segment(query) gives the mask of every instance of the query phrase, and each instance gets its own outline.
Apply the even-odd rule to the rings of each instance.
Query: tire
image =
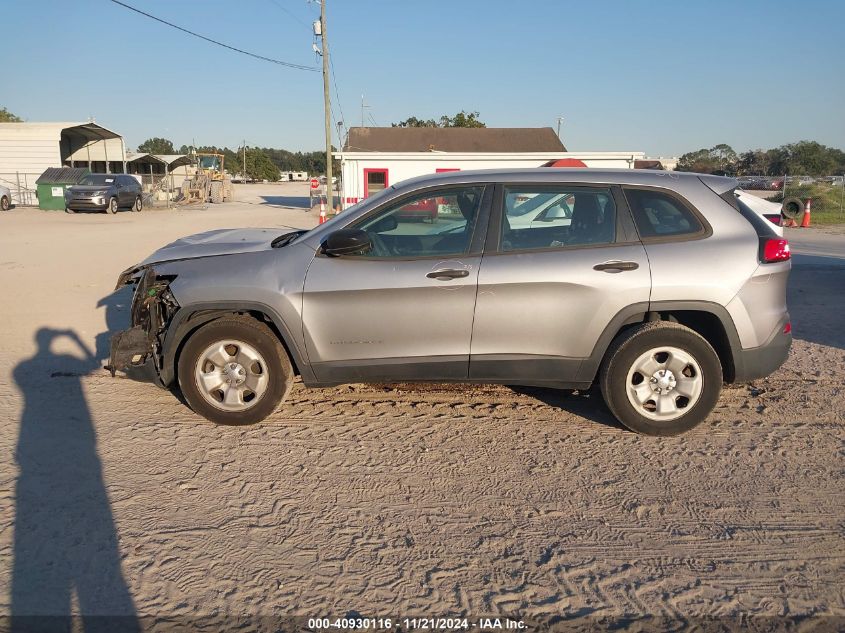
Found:
[[[783,201],[781,209],[781,215],[787,219],[796,219],[804,212],[804,204],[802,200],[796,197],[790,197]]]
[[[722,383],[722,368],[718,356],[710,344],[701,335],[686,327],[672,322],[650,322],[631,329],[617,336],[608,349],[600,373],[600,385],[603,397],[613,415],[627,428],[641,434],[657,436],[671,436],[680,434],[693,428],[706,419],[718,400]]]
[[[223,183],[220,181],[212,181],[210,189],[210,198],[212,203],[223,203]]]
[[[230,180],[226,182],[226,190],[228,191],[228,195],[224,198],[226,202],[233,202],[235,199],[234,186]]]
[[[108,204],[105,211],[109,214],[115,214],[118,209],[118,202],[117,198],[113,196],[109,200]]]
[[[143,201],[141,196],[138,196],[136,199],[132,209],[133,212],[141,212],[143,208]]]
[[[8,211],[12,205],[8,196],[2,196],[2,198],[0,198],[0,209],[3,211]]]
[[[220,318],[201,327],[190,336],[179,357],[177,371],[179,385],[183,395],[193,411],[217,424],[238,425],[257,423],[273,413],[289,392],[293,381],[293,370],[286,351],[274,333],[265,325],[249,317],[233,316]],[[240,398],[233,395],[231,402],[226,403],[227,393],[240,392]],[[206,390],[201,385],[201,376],[208,376],[206,382],[211,388]],[[212,379],[220,376],[218,386]]]

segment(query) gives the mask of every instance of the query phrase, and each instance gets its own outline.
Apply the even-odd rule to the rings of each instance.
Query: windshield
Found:
[[[84,177],[78,184],[85,186],[92,186],[109,185],[113,183],[115,178],[113,175],[99,174],[91,174]]]
[[[214,156],[201,156],[199,159],[200,168],[205,169],[219,169],[220,162],[218,157]]]

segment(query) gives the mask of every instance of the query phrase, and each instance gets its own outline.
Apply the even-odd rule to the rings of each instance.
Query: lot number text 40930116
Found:
[[[467,630],[472,629],[483,630],[523,630],[527,627],[522,620],[513,620],[509,618],[478,618],[478,619],[442,617],[386,618],[350,618],[308,618],[308,628],[312,630],[323,630],[327,629],[344,630],[369,630],[390,629],[394,628],[408,630]]]

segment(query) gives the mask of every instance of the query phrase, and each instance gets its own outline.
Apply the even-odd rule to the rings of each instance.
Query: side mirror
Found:
[[[323,252],[330,256],[357,255],[364,254],[372,250],[372,242],[367,232],[360,229],[340,229],[329,234],[323,245]]]

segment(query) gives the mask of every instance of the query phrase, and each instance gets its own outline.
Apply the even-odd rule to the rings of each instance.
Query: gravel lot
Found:
[[[7,457],[0,462],[0,614],[116,614],[150,616],[143,626],[160,629],[166,620],[213,628],[223,618],[290,615],[380,617],[478,615],[565,616],[583,624],[647,614],[671,618],[723,617],[770,629],[778,616],[817,616],[804,624],[834,631],[845,626],[845,322],[845,237],[840,230],[787,232],[798,252],[788,295],[796,340],[787,364],[767,380],[727,388],[707,423],[681,438],[642,438],[618,427],[596,394],[486,386],[357,385],[309,391],[297,383],[285,407],[265,423],[248,428],[216,427],[190,412],[172,393],[111,377],[98,368],[107,351],[108,330],[124,326],[127,292],[108,298],[118,273],[166,242],[188,233],[233,226],[313,226],[317,215],[292,207],[308,200],[304,185],[238,186],[238,202],[200,209],[69,215],[20,208],[0,215],[0,451]]]

